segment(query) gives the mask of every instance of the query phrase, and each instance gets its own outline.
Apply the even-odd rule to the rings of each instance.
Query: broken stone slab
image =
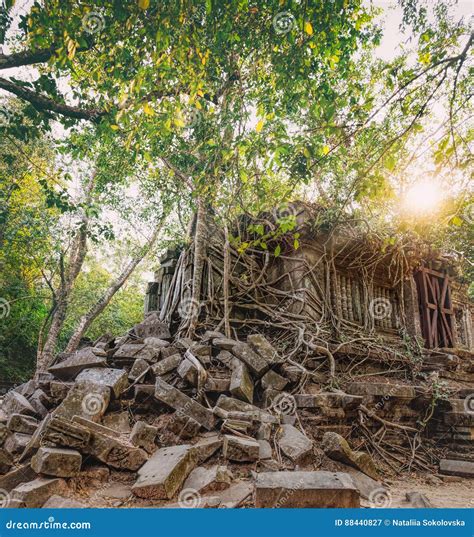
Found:
[[[135,471],[143,465],[148,458],[147,452],[117,437],[117,433],[113,430],[78,416],[74,416],[73,422],[90,431],[91,437],[89,444],[83,448],[83,453],[91,455],[107,465],[117,469],[123,469]]]
[[[172,416],[167,428],[173,433],[177,436],[184,440],[188,440],[194,438],[199,432],[202,426],[192,418],[189,417],[178,412],[175,412]]]
[[[200,340],[204,343],[212,342],[213,339],[225,339],[225,335],[220,332],[213,330],[207,330],[203,335]]]
[[[63,361],[52,366],[47,370],[60,380],[69,381],[74,380],[80,372],[86,369],[97,367],[106,367],[106,357],[103,355],[97,356],[91,347],[79,351]]]
[[[416,392],[415,387],[408,385],[385,383],[355,382],[351,382],[346,390],[352,395],[373,396],[394,397],[411,399],[416,397]]]
[[[342,408],[346,410],[356,409],[363,402],[363,396],[351,395],[343,393],[333,392],[322,392],[317,394],[295,394],[294,397],[298,408],[322,408],[326,407],[333,408]]]
[[[11,468],[13,464],[13,460],[11,454],[7,451],[4,449],[0,448],[0,474],[5,474],[10,471]]]
[[[208,468],[200,466],[194,469],[188,476],[183,485],[183,490],[192,490],[202,494],[204,494],[215,491],[223,490],[229,487],[233,479],[233,474],[226,466],[214,465]]]
[[[176,353],[163,359],[157,363],[150,367],[156,376],[160,376],[170,372],[178,367],[182,360],[181,354]]]
[[[122,434],[129,434],[131,430],[129,419],[129,413],[125,411],[123,412],[118,412],[110,414],[105,415],[102,419],[102,424],[106,427],[115,431]]]
[[[29,443],[32,437],[33,436],[25,434],[19,433],[11,433],[8,437],[4,444],[4,449],[8,452],[15,455],[21,454]]]
[[[212,377],[208,376],[205,383],[204,388],[206,392],[215,392],[219,393],[226,392],[230,391],[231,382],[230,378],[222,378]]]
[[[224,419],[228,418],[243,419],[246,417],[250,420],[258,421],[264,423],[279,423],[279,418],[253,405],[237,399],[229,397],[225,395],[221,395],[218,400],[214,409],[215,413]],[[224,411],[224,414],[220,415],[219,410]]]
[[[265,360],[269,367],[272,365],[280,364],[284,362],[283,358],[278,355],[278,353],[271,343],[261,334],[252,334],[247,337],[247,342],[253,350]]]
[[[187,353],[190,353],[198,359],[200,363],[206,365],[211,362],[211,357],[212,351],[211,346],[196,342],[194,342],[186,352],[185,355],[186,358]]]
[[[190,445],[182,445],[178,446],[166,447],[158,450],[138,471],[138,478],[131,490],[137,497],[159,499],[171,499],[181,487],[185,480],[196,465],[196,457]]]
[[[339,434],[332,432],[326,432],[323,437],[322,442],[322,448],[328,457],[335,460],[354,467],[358,469],[370,477],[377,481],[378,477],[374,462],[370,456],[366,453],[352,450],[346,440]]]
[[[41,441],[42,444],[48,446],[58,446],[72,448],[81,451],[85,451],[90,442],[91,436],[91,431],[75,423],[58,417],[54,417],[47,421],[45,425],[42,424]]]
[[[410,504],[409,507],[412,508],[433,508],[434,506],[430,501],[424,494],[417,492],[406,492],[406,501]]]
[[[282,391],[287,385],[289,381],[284,377],[272,370],[270,370],[261,378],[261,384],[264,389],[270,389],[278,391]]]
[[[160,320],[158,314],[154,313],[147,316],[144,321],[136,325],[133,330],[136,336],[143,339],[153,337],[166,340],[171,338],[171,336],[168,325]]]
[[[169,341],[155,337],[146,337],[148,338],[144,338],[144,343],[147,345],[156,349],[161,349],[170,346],[170,345]]]
[[[277,436],[277,442],[282,452],[295,463],[301,463],[307,460],[311,456],[313,447],[313,442],[302,433],[295,427],[289,424],[286,424],[281,426]]]
[[[13,391],[22,395],[26,398],[29,398],[34,392],[37,388],[38,387],[36,381],[31,379],[24,383],[14,388]]]
[[[15,391],[9,391],[3,399],[2,408],[3,412],[8,416],[15,414],[22,414],[26,415],[35,416],[37,413],[35,409],[25,397],[19,393]]]
[[[207,433],[204,435],[191,447],[196,458],[197,465],[201,465],[203,463],[216,453],[223,445],[223,440],[218,433]]]
[[[161,349],[160,356],[162,360],[163,360],[171,356],[178,354],[180,354],[179,350],[176,346],[172,345],[169,346]]]
[[[441,474],[451,475],[456,476],[467,478],[474,478],[474,462],[468,461],[458,460],[442,459],[440,461],[439,470]]]
[[[28,399],[31,405],[35,410],[36,414],[43,419],[49,413],[47,407],[44,405],[50,403],[49,399],[41,389],[37,389]]]
[[[97,385],[105,386],[111,389],[113,394],[117,399],[128,386],[128,376],[126,371],[121,369],[105,368],[94,368],[92,369],[86,369],[79,374],[76,379],[76,383],[85,382]]]
[[[195,363],[192,363],[188,358],[184,357],[180,363],[177,369],[178,375],[191,385],[197,387],[199,380],[199,371]]]
[[[52,495],[42,506],[42,508],[52,509],[63,508],[84,508],[88,506],[78,501],[68,498],[63,497],[59,495]]]
[[[37,478],[36,480],[21,484],[11,491],[11,498],[13,499],[22,501],[27,508],[36,508],[40,507],[54,494],[60,494],[66,487],[64,480],[60,479]]]
[[[215,418],[213,412],[203,406],[195,400],[189,397],[157,376],[155,387],[155,397],[174,409],[182,415],[192,418],[207,430],[212,430],[215,425]]]
[[[157,436],[158,432],[158,428],[148,424],[142,421],[137,421],[133,427],[130,436],[130,441],[134,446],[140,447],[144,449],[149,453],[153,453],[156,448],[155,440]]]
[[[362,472],[352,467],[345,465],[341,465],[341,467],[344,467],[343,472],[349,474],[355,483],[356,487],[359,491],[362,498],[369,500],[373,499],[373,495],[379,493],[388,495],[389,493],[388,489],[384,487],[382,483],[373,479]]]
[[[273,455],[271,444],[266,440],[262,439],[260,439],[259,441],[258,439],[259,449],[259,458],[260,460],[264,460],[271,459]]]
[[[221,428],[221,432],[226,433],[234,434],[237,432],[246,435],[248,435],[252,423],[247,421],[232,419],[225,419],[222,424]]]
[[[125,343],[121,345],[114,351],[113,356],[114,359],[118,358],[123,359],[135,359],[140,352],[145,348],[145,343]]]
[[[40,447],[31,460],[31,467],[36,473],[59,477],[71,477],[77,475],[81,469],[82,457],[78,451],[67,449],[44,447]]]
[[[236,359],[234,355],[230,352],[226,350],[223,350],[217,355],[216,360],[226,367],[231,370],[234,367]]]
[[[230,338],[222,337],[217,337],[219,338],[214,338],[212,341],[212,345],[218,349],[225,351],[232,351],[233,347],[240,342],[238,342],[238,341]]]
[[[137,358],[134,362],[132,367],[129,373],[128,378],[130,382],[134,382],[145,377],[150,368],[149,363],[142,358]]]
[[[280,472],[268,472],[257,474],[255,485],[255,507],[261,508],[360,508],[359,494],[349,474],[323,471],[312,472],[294,471],[282,471]]]
[[[19,414],[12,414],[9,419],[7,425],[8,429],[12,432],[15,432],[32,435],[37,428],[39,424],[38,420],[30,416]]]
[[[249,344],[241,342],[239,342],[233,346],[231,350],[232,354],[246,365],[247,365],[250,371],[259,378],[268,370],[271,364],[264,358],[259,354],[253,350]]]
[[[253,381],[245,364],[241,362],[237,362],[233,368],[230,383],[230,391],[233,396],[249,403],[253,403],[254,385]]]
[[[5,490],[3,491],[9,492],[22,483],[31,481],[37,477],[36,473],[31,468],[30,464],[20,466],[15,468],[4,475],[0,475],[0,490]]]
[[[73,382],[52,381],[50,384],[50,390],[51,396],[56,402],[61,401],[64,399],[72,388],[74,384]]]
[[[85,417],[91,420],[98,422],[105,413],[110,401],[110,388],[106,386],[87,380],[79,380],[79,377],[75,384],[61,404],[52,412],[53,416],[70,420],[76,415]],[[93,370],[84,370],[88,372]]]
[[[241,462],[247,461],[252,462],[259,459],[260,447],[257,441],[249,438],[243,438],[236,436],[228,435],[224,435],[223,448],[223,456],[229,460]]]

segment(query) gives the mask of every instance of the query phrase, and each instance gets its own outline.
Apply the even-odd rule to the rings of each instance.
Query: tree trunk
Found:
[[[40,334],[38,344],[36,374],[47,369],[53,362],[57,344],[67,313],[69,298],[75,282],[82,268],[87,251],[87,235],[89,219],[84,212],[81,218],[81,224],[75,236],[72,245],[66,269],[63,265],[63,258],[61,257],[60,267],[61,281],[59,288],[56,293],[52,288],[56,303],[52,313],[51,320],[46,339],[42,347],[40,343],[43,334]],[[94,172],[86,186],[84,200],[84,205],[89,206],[96,175]]]
[[[206,255],[206,232],[207,228],[205,204],[202,198],[198,198],[198,203],[195,234],[194,241],[194,249],[192,291],[190,302],[185,309],[188,313],[188,324],[187,337],[193,337],[198,323],[201,303],[201,291],[203,274]]]
[[[78,347],[81,339],[94,320],[100,315],[108,305],[116,293],[125,283],[138,265],[154,245],[162,228],[162,221],[157,227],[151,237],[147,242],[140,250],[138,254],[129,262],[122,272],[112,283],[103,295],[99,299],[89,310],[86,314],[81,317],[80,321],[68,343],[65,352],[74,352]]]

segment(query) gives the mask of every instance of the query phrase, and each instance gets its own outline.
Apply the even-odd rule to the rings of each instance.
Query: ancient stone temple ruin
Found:
[[[165,252],[154,280],[147,288],[145,319],[124,334],[106,335],[74,353],[57,355],[55,364],[0,399],[0,506],[19,507],[418,507],[464,507],[469,500],[468,479],[474,478],[474,363],[471,303],[456,261],[411,239],[395,244],[349,223],[332,227],[320,222],[318,212],[303,204],[291,204],[279,224],[273,215],[237,223],[227,234],[217,224],[209,221],[186,247]],[[418,490],[419,483],[436,488],[436,500]],[[445,488],[451,486],[445,495],[442,506],[437,503]]]

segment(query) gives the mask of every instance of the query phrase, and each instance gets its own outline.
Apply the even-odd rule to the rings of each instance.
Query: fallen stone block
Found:
[[[474,478],[474,462],[468,461],[459,460],[441,459],[440,462],[439,470],[441,474],[451,475],[456,476],[467,478]]]
[[[199,371],[195,364],[185,357],[178,366],[177,371],[178,375],[191,385],[197,387],[199,380]]]
[[[62,402],[53,412],[53,416],[70,420],[76,415],[85,417],[91,420],[98,422],[105,413],[110,401],[110,388],[91,381],[83,380],[77,380],[76,383]],[[93,370],[84,370],[88,372]]]
[[[134,446],[140,447],[144,449],[149,453],[155,452],[156,447],[155,440],[157,436],[158,432],[158,428],[148,424],[142,421],[137,421],[134,426],[130,434],[130,441]]]
[[[85,451],[90,442],[91,436],[90,430],[68,420],[57,417],[53,417],[42,427],[41,438],[41,444],[48,446],[58,446],[76,449],[80,451]]]
[[[136,358],[141,351],[145,348],[145,344],[139,343],[133,342],[135,343],[124,343],[114,350],[113,357],[115,359],[128,360],[132,360]]]
[[[215,418],[212,411],[203,406],[195,400],[182,393],[182,392],[165,382],[161,378],[157,377],[155,387],[155,397],[177,411],[181,414],[193,419],[208,430],[212,430],[215,425]]]
[[[282,452],[295,463],[301,463],[308,459],[312,455],[313,442],[291,424],[282,425],[277,436],[277,442]]]
[[[20,433],[12,433],[7,439],[4,444],[4,449],[8,452],[15,455],[22,453],[30,441],[33,436]]]
[[[231,350],[232,354],[246,365],[247,365],[250,371],[259,378],[268,370],[271,364],[264,358],[259,354],[253,350],[249,344],[241,342],[239,342],[233,346]]]
[[[93,348],[86,348],[79,351],[63,361],[52,366],[47,370],[55,376],[55,377],[65,381],[70,381],[75,379],[79,373],[85,369],[103,367],[107,365],[104,353],[98,356],[94,351]]]
[[[294,397],[298,408],[341,408],[347,410],[352,410],[357,408],[361,404],[363,400],[362,396],[351,395],[342,393],[332,392],[323,392],[316,394],[295,394]]]
[[[36,415],[40,416],[43,419],[49,413],[46,404],[50,403],[49,399],[44,392],[40,389],[38,389],[29,397],[29,401],[31,405],[35,409]]]
[[[201,425],[192,418],[189,417],[178,412],[175,412],[172,416],[168,424],[168,429],[172,432],[177,436],[184,440],[188,440],[194,438],[198,434],[201,429]]]
[[[36,508],[40,507],[54,494],[60,494],[66,487],[65,482],[61,479],[36,478],[35,480],[21,484],[11,491],[11,498],[23,502],[27,508]]]
[[[37,413],[35,409],[25,397],[19,393],[15,391],[9,391],[3,399],[2,408],[3,412],[8,416],[15,414],[22,414],[26,415],[35,416]]]
[[[271,343],[261,334],[252,334],[247,337],[247,342],[253,350],[265,360],[269,367],[273,365],[280,364],[284,362],[283,358],[278,355],[278,353]]]
[[[161,360],[163,360],[171,356],[178,354],[180,354],[179,350],[176,346],[172,345],[169,346],[161,349],[160,356]]]
[[[215,413],[224,419],[230,418],[233,419],[242,419],[253,420],[264,423],[279,423],[279,418],[253,405],[240,400],[223,395],[221,395],[218,400],[214,409]],[[219,409],[223,411],[223,415],[218,413]]]
[[[222,337],[217,337],[219,338],[214,338],[212,341],[212,345],[218,349],[226,351],[232,351],[233,347],[240,342],[238,342],[238,341],[230,338]]]
[[[181,362],[182,358],[180,354],[176,353],[163,359],[157,363],[152,366],[151,368],[153,372],[156,376],[160,376],[165,374],[177,368]]]
[[[197,443],[192,446],[192,450],[195,456],[198,465],[200,465],[210,458],[212,456],[221,448],[223,444],[223,440],[218,433],[208,433],[199,439]]]
[[[253,423],[247,421],[232,419],[225,419],[222,424],[221,429],[221,433],[228,433],[232,434],[239,433],[246,435],[248,435],[250,429]]]
[[[81,468],[82,460],[81,454],[77,451],[66,449],[46,447],[40,447],[35,455],[31,458],[31,467],[36,473],[59,477],[71,477],[77,475]]]
[[[137,496],[144,498],[163,499],[171,499],[181,487],[185,480],[196,465],[196,459],[190,445],[181,445],[179,446],[168,447],[159,449],[138,471],[138,478],[131,491]]]
[[[13,464],[13,460],[12,457],[9,452],[4,449],[0,448],[0,474],[5,474],[10,471],[11,468]]]
[[[117,433],[113,430],[78,416],[74,416],[73,422],[90,431],[91,437],[89,444],[83,449],[83,453],[92,455],[102,462],[114,468],[135,471],[143,465],[147,461],[148,457],[147,453],[143,450],[117,437]]]
[[[202,494],[225,489],[229,487],[233,479],[232,472],[225,466],[214,465],[208,468],[200,466],[194,469],[188,476],[183,485],[183,490],[192,490]]]
[[[416,395],[415,387],[410,385],[406,385],[387,383],[354,382],[353,382],[348,385],[347,391],[352,395],[371,396],[393,397],[413,399]]]
[[[288,471],[280,472],[268,472],[257,474],[255,485],[255,507],[260,508],[356,508],[360,508],[360,501],[359,494],[349,474],[320,471],[316,472]]]
[[[270,389],[278,391],[282,391],[287,385],[289,381],[284,377],[272,370],[270,370],[261,378],[261,384],[264,389]]]
[[[134,363],[129,373],[128,378],[130,382],[134,382],[145,377],[150,368],[149,363],[142,358],[137,358]]]
[[[102,419],[102,424],[106,427],[115,431],[122,434],[130,434],[131,430],[129,419],[129,413],[126,411],[122,412],[118,412],[110,414],[105,415]]]
[[[370,477],[376,480],[378,477],[374,462],[368,454],[352,450],[346,440],[339,434],[332,432],[326,432],[323,437],[322,444],[322,448],[327,456],[330,458],[354,467],[358,469]]]
[[[162,349],[166,347],[171,346],[170,345],[169,341],[155,337],[146,337],[148,338],[144,338],[144,343],[147,345],[156,349]]]
[[[38,420],[30,416],[19,414],[12,414],[9,419],[7,425],[8,429],[12,432],[16,432],[30,435],[34,433],[39,424]]]
[[[229,460],[241,462],[247,461],[251,462],[259,459],[260,447],[257,441],[236,436],[224,435],[223,448],[223,456]]]
[[[73,382],[52,381],[50,385],[50,389],[51,397],[56,401],[62,401],[67,395],[72,388],[74,384]]]
[[[36,473],[31,468],[30,463],[22,466],[15,468],[4,475],[0,475],[0,490],[5,490],[3,491],[9,492],[22,483],[31,481],[37,477]]]
[[[117,399],[128,386],[128,376],[126,371],[121,369],[105,368],[95,368],[93,369],[87,369],[81,372],[76,379],[76,383],[84,382],[107,387],[111,389],[113,394]]]
[[[153,337],[166,340],[171,338],[171,336],[168,325],[160,320],[158,315],[156,313],[152,313],[145,318],[144,321],[136,325],[133,330],[137,337],[143,339]]]
[[[205,383],[204,388],[206,392],[215,392],[219,393],[226,392],[230,391],[231,382],[230,378],[220,378],[212,377],[208,376]]]
[[[246,365],[238,361],[233,368],[230,383],[230,391],[233,396],[249,403],[253,403],[254,385],[252,378],[251,378]]]
[[[260,460],[264,460],[271,459],[273,455],[271,444],[266,440],[262,439],[260,439],[259,441],[258,439],[259,449],[259,458]]]
[[[344,467],[343,472],[349,474],[355,483],[356,487],[359,491],[362,498],[369,500],[373,500],[373,495],[378,493],[385,494],[388,498],[389,491],[383,486],[381,482],[375,480],[365,474],[354,468],[346,465],[340,465]]]

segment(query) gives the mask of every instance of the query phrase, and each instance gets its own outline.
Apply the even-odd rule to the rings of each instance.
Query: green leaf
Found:
[[[281,252],[281,248],[280,245],[277,245],[274,251],[275,258],[279,256]]]

